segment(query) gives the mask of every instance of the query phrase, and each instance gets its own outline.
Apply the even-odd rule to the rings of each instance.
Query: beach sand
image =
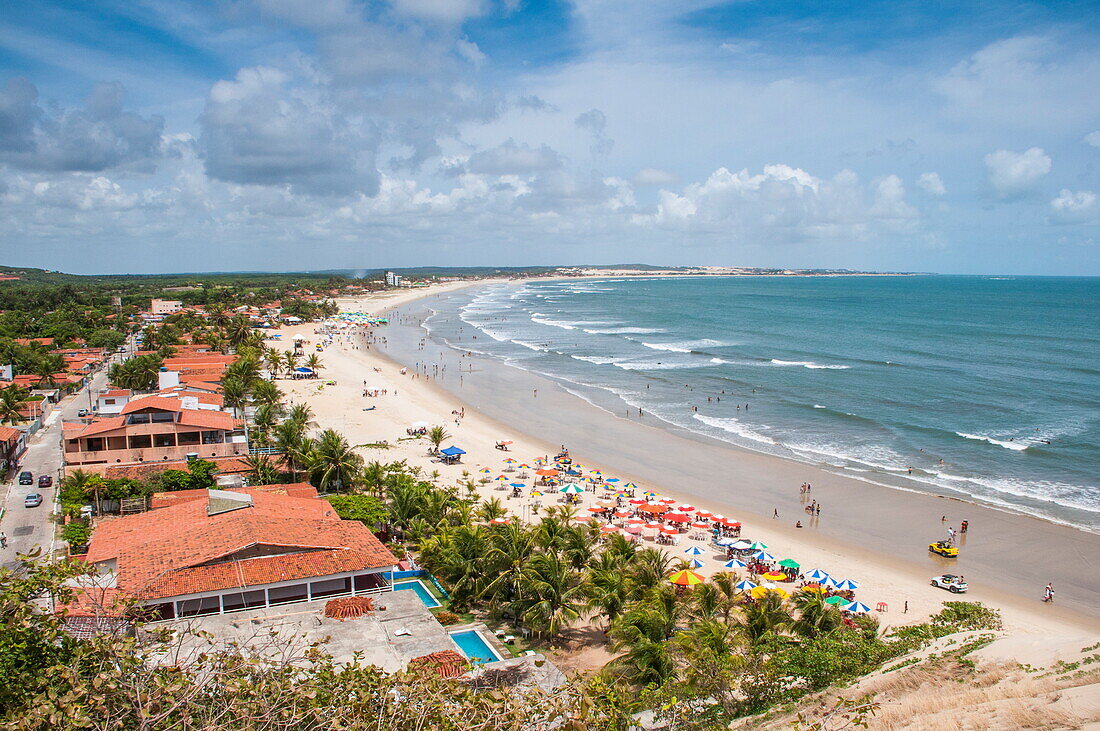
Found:
[[[507,456],[523,461],[554,454],[566,443],[578,463],[743,522],[742,536],[769,544],[769,552],[861,583],[857,598],[874,608],[881,601],[889,608],[878,616],[884,626],[918,622],[955,596],[929,585],[929,577],[945,572],[965,574],[972,590],[964,597],[1001,608],[1009,631],[1090,642],[1100,635],[1100,583],[1094,579],[1100,553],[1100,536],[1035,519],[958,501],[889,489],[785,460],[653,426],[639,418],[613,415],[567,392],[553,381],[483,357],[460,358],[458,353],[430,343],[419,352],[423,329],[397,323],[373,331],[386,345],[355,348],[356,340],[340,338],[321,353],[324,367],[321,380],[277,382],[292,402],[309,402],[321,428],[335,428],[356,445],[387,440],[393,447],[386,450],[361,449],[365,459],[387,462],[404,459],[429,473],[438,470],[440,484],[453,484],[485,467],[500,475]],[[422,298],[470,285],[458,282],[422,290],[403,291],[338,302],[346,310],[381,313],[400,308],[408,316],[426,312]],[[398,442],[411,422],[446,425],[454,444],[468,451],[461,465],[445,466],[431,461],[426,440]],[[926,545],[945,536],[944,513],[952,526],[967,518],[972,529],[961,544],[961,557],[953,562],[928,555]],[[420,360],[448,366],[446,377],[436,381],[401,374],[396,360],[410,363]],[[532,520],[532,498],[511,499],[491,484],[480,488],[484,498],[498,497],[512,515]],[[823,505],[821,518],[812,522],[803,510],[799,484],[808,481],[814,486],[811,496]],[[283,329],[283,348],[297,332],[315,342],[314,325]],[[721,558],[708,547],[701,574],[723,570]],[[1040,603],[1042,586],[1053,580],[1058,596],[1055,606]],[[387,389],[388,395],[371,398],[362,396],[363,382]],[[680,559],[690,545],[705,545],[683,537],[669,552]],[[493,448],[501,438],[515,441],[508,454]],[[451,411],[465,408],[465,418],[456,426]],[[579,514],[597,498],[586,492]],[[539,500],[545,508],[558,496],[549,493]],[[337,386],[321,385],[333,378]]]

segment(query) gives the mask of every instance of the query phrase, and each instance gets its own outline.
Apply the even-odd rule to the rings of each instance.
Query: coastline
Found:
[[[466,361],[475,368],[458,376],[458,354],[443,345],[433,362],[455,364],[440,382],[399,376],[397,363],[414,362],[422,328],[396,323],[375,333],[388,341],[387,347],[356,350],[349,344],[332,345],[324,356],[342,385],[309,399],[338,419],[318,418],[360,442],[394,438],[397,426],[421,419],[447,424],[457,443],[469,452],[464,467],[450,468],[430,464],[419,445],[402,449],[410,463],[442,471],[446,482],[486,465],[498,470],[503,454],[492,449],[494,439],[515,438],[514,456],[524,459],[556,449],[563,440],[583,463],[666,494],[721,512],[745,522],[743,534],[770,544],[777,553],[862,581],[860,598],[867,603],[887,602],[891,609],[879,618],[887,625],[917,621],[954,596],[928,586],[929,576],[948,571],[966,574],[973,588],[969,597],[1003,608],[1008,627],[1029,633],[1090,636],[1100,631],[1097,610],[1100,590],[1089,589],[1082,580],[1100,553],[1097,536],[1033,518],[965,503],[897,491],[726,444],[708,444],[664,428],[613,415],[570,394],[551,380],[480,356]],[[429,296],[488,283],[483,281],[343,302],[349,308],[375,312],[423,309]],[[943,535],[938,515],[948,511],[957,522],[963,510],[972,527],[957,563],[928,556],[924,546]],[[362,413],[355,380],[345,387],[344,380],[365,371],[373,382],[385,383],[401,393],[370,401],[386,414]],[[804,516],[797,486],[808,479],[816,486],[812,495],[824,505],[821,519],[794,529],[793,521]],[[1037,601],[1043,584],[1051,579],[1058,590],[1058,606],[1046,606]],[[460,427],[452,428],[446,414],[465,405],[468,414]],[[497,497],[522,518],[529,507],[512,505],[488,486],[486,496]],[[1036,552],[1061,558],[1053,567],[1051,558],[1029,559]],[[366,458],[387,461],[398,456],[381,453]],[[781,520],[770,518],[772,506],[780,511]],[[705,574],[721,566],[710,559]],[[1021,585],[1019,593],[1004,590],[1010,585]],[[291,394],[309,387],[294,383]]]

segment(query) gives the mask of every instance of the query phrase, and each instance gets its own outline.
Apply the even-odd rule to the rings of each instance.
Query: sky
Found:
[[[1100,275],[1100,0],[947,2],[927,0],[676,0],[87,0],[25,0],[0,4],[0,263],[82,273],[351,269],[413,266],[614,264],[728,265],[1009,274]]]

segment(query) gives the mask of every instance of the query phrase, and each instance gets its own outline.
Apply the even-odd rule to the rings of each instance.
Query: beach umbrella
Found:
[[[567,494],[579,494],[584,492],[584,489],[578,485],[572,484],[567,484],[559,488],[559,492]]]
[[[628,524],[625,529],[628,533],[633,534],[638,534],[642,532],[642,526],[635,524]]]
[[[622,486],[624,490],[636,490],[638,486],[631,482],[629,482]]]
[[[687,513],[695,511],[695,507],[691,505],[687,504],[682,504],[678,506],[677,510]]]
[[[532,490],[530,494],[531,497],[539,497],[543,496],[543,492],[536,490]]]
[[[639,505],[639,510],[648,514],[655,515],[664,514],[666,510],[663,506],[648,504]]]
[[[595,513],[599,513],[604,511],[605,509],[597,506],[587,507],[587,511]]]
[[[692,568],[701,568],[704,564],[700,560],[696,559],[691,559],[689,562],[689,566]]]
[[[529,469],[530,467],[529,465],[525,463],[521,463],[519,466],[520,469]]]
[[[686,551],[683,552],[689,555],[696,556],[705,554],[705,551],[701,548],[694,545],[684,550]]]
[[[524,488],[526,484],[522,483],[510,483],[509,486],[515,488]]]
[[[604,508],[612,508],[616,507],[616,503],[612,501],[606,500],[599,500],[596,504]]]
[[[771,563],[776,560],[775,556],[769,554],[764,551],[759,551],[753,554],[753,558],[766,563]]]
[[[792,559],[784,559],[779,562],[780,566],[787,568],[798,569],[801,565]]]
[[[607,534],[614,533],[619,531],[619,527],[609,523],[602,526],[601,528],[601,532]]]
[[[829,574],[819,569],[814,569],[805,575],[805,577],[810,580],[816,582],[821,582],[829,579]]]
[[[646,501],[642,499],[634,498],[636,499],[631,499],[629,500],[629,504],[636,505],[642,505],[646,504]]]
[[[713,519],[713,514],[705,510],[699,509],[695,511],[697,518],[710,520]]]
[[[603,472],[597,469],[592,469],[594,470],[590,470],[590,473],[594,475],[600,476],[602,477]]]
[[[770,592],[778,595],[782,598],[787,598],[791,595],[781,588],[775,587],[766,587],[760,586],[750,592],[755,598],[762,598]]]
[[[509,464],[515,464],[516,460],[512,458],[507,458],[503,460],[504,463]]]
[[[576,522],[587,522],[591,520],[591,516],[577,516],[572,519]]]
[[[871,611],[868,606],[857,601],[858,602],[853,602],[844,607],[844,611],[850,612],[856,614],[866,614]]]
[[[711,526],[707,523],[701,522],[692,523],[692,527],[702,530],[709,530]]]
[[[733,528],[741,528],[741,523],[728,518],[724,518],[713,521],[722,525]]]
[[[715,522],[720,522],[724,520],[725,518],[726,517],[720,514],[712,514],[710,519]]]
[[[536,471],[536,474],[540,476],[546,476],[553,477],[559,475],[559,471],[556,469],[549,468],[545,469],[540,469]]]
[[[619,478],[606,478],[603,482],[610,483],[617,483],[621,481]]]
[[[738,568],[745,568],[748,566],[744,562],[734,559],[733,560],[727,561],[724,565],[724,567],[729,569]]]
[[[489,474],[493,471],[487,467],[480,470],[478,471],[481,473],[485,474]]]
[[[640,518],[632,518],[625,521],[627,525],[644,525],[646,521]]]
[[[705,581],[704,577],[687,569],[677,572],[669,576],[669,581],[674,584],[682,586],[692,586],[703,583]]]
[[[509,523],[509,519],[505,518],[495,518],[490,521],[490,524],[497,525],[505,525]]]
[[[741,591],[750,591],[757,588],[759,586],[757,584],[751,581],[747,580],[742,580],[735,585],[735,588]]]
[[[748,547],[756,551],[765,551],[768,547],[767,545],[761,542],[754,542]]]
[[[662,526],[659,530],[667,535],[676,535],[680,532],[676,528],[668,526]]]
[[[742,550],[750,548],[752,544],[748,541],[743,539],[740,539],[731,544],[731,547],[737,550]]]
[[[735,539],[728,537],[724,537],[717,540],[716,543],[718,546],[725,547],[731,546],[737,542]]]
[[[665,505],[674,505],[677,501],[671,498],[663,498],[657,501]]]
[[[631,512],[623,510],[616,510],[613,515],[617,518],[626,518],[631,516],[632,514]]]
[[[786,575],[780,572],[774,571],[763,574],[761,578],[767,579],[773,581],[784,581],[787,577]]]
[[[503,475],[498,475],[498,477],[494,479],[499,482],[504,482],[510,479],[506,476],[502,474]]]
[[[669,513],[664,515],[664,519],[667,521],[681,524],[690,522],[691,520],[688,516],[680,513]]]
[[[853,591],[859,588],[858,582],[848,579],[838,581],[834,580],[833,584],[838,590],[847,591]]]
[[[645,529],[657,530],[663,528],[662,524],[654,521],[655,522],[649,522],[645,524]]]
[[[818,584],[815,583],[805,584],[802,588],[803,591],[809,592],[824,593],[825,589]]]
[[[825,603],[832,605],[844,604],[848,601],[842,597],[838,596],[830,596],[825,599]]]
[[[643,496],[648,497],[656,497],[656,493],[655,493],[651,491],[645,491],[644,493],[643,491]]]

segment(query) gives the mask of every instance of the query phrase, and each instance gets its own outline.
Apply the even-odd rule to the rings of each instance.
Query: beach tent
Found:
[[[705,554],[705,551],[701,548],[697,546],[692,546],[686,549],[685,549],[684,553],[693,556],[697,556]]]
[[[467,453],[465,451],[455,446],[451,446],[440,450],[440,453],[445,456],[457,456],[462,455]],[[482,471],[488,471],[487,469]]]
[[[674,584],[684,586],[693,586],[704,582],[704,577],[696,573],[689,570],[684,570],[676,572],[669,576],[669,581]]]
[[[853,602],[844,607],[844,610],[856,614],[866,614],[871,611],[868,606],[859,602]]]

